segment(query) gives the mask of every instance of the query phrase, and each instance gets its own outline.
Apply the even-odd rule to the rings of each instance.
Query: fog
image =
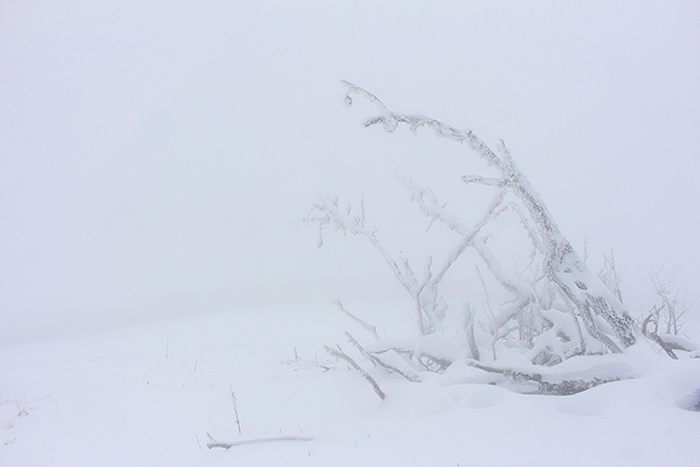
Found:
[[[576,249],[587,239],[590,264],[596,269],[602,253],[612,250],[623,279],[623,298],[634,315],[653,304],[648,269],[662,265],[677,269],[678,284],[692,295],[700,295],[700,159],[700,6],[689,2],[514,2],[495,5],[484,2],[308,2],[301,6],[280,2],[205,2],[2,2],[0,11],[0,336],[4,341],[62,335],[166,317],[274,303],[399,296],[403,292],[368,244],[328,231],[326,247],[317,249],[317,228],[300,222],[320,195],[336,194],[348,202],[365,198],[368,219],[393,249],[411,249],[398,233],[407,228],[425,229],[425,222],[394,178],[399,172],[450,196],[470,196],[451,183],[481,167],[466,147],[438,140],[431,134],[364,129],[361,123],[375,111],[367,102],[345,108],[342,78],[371,90],[395,111],[426,114],[460,128],[471,128],[493,147],[502,137]]]

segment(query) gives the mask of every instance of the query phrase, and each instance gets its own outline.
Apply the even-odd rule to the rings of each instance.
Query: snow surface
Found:
[[[649,358],[645,349],[627,354],[627,362],[647,362],[636,379],[607,384],[573,396],[557,397],[518,394],[499,387],[459,382],[469,369],[458,362],[444,374],[416,384],[382,372],[373,373],[388,396],[383,403],[359,374],[336,362],[328,372],[321,368],[331,361],[321,346],[346,342],[341,332],[352,324],[333,304],[320,302],[227,311],[139,325],[76,338],[0,348],[0,466],[230,466],[488,466],[492,465],[643,466],[692,466],[700,456],[700,412],[685,410],[700,399],[700,359]],[[402,328],[404,301],[363,301],[345,305],[376,325],[383,337],[392,338],[409,331],[409,322]],[[230,449],[207,449],[208,433],[218,441],[236,441],[279,436],[311,437],[310,441],[275,441],[237,446]],[[237,433],[231,389],[235,392],[243,436]]]
[[[412,304],[398,301],[406,293],[364,239],[329,235],[323,250],[316,249],[313,228],[294,228],[320,194],[356,204],[364,193],[368,224],[395,257],[401,250],[418,270],[430,254],[437,265],[458,240],[437,226],[429,230],[395,178],[398,172],[427,188],[468,226],[480,218],[491,193],[466,193],[461,175],[492,175],[463,147],[421,131],[412,136],[405,127],[392,135],[360,125],[377,110],[359,98],[351,110],[343,106],[342,78],[368,88],[397,112],[422,113],[460,128],[470,128],[492,147],[503,138],[577,252],[589,238],[592,270],[600,252],[614,250],[626,304],[635,317],[654,306],[648,268],[662,263],[678,270],[678,286],[695,298],[700,280],[699,112],[700,98],[700,2],[650,1],[432,2],[186,2],[129,0],[117,2],[0,2],[0,444],[0,466],[317,465],[330,466],[697,465],[699,413],[678,408],[695,406],[700,396],[699,359],[673,362],[643,346],[609,364],[638,376],[567,397],[526,396],[477,382],[494,380],[462,362],[418,385],[382,372],[372,373],[388,396],[382,403],[362,376],[329,358],[322,346],[345,342],[344,328],[361,337],[331,301],[340,297],[348,310],[376,325],[383,338],[401,340],[413,337]],[[450,303],[489,303],[473,266],[479,255],[467,251],[442,284]],[[488,227],[499,232],[488,242],[506,266],[529,241],[514,218],[502,215]],[[207,432],[220,441],[254,440],[263,437],[306,436],[312,441],[280,441],[209,450]],[[590,374],[589,362],[569,360],[566,374]],[[237,435],[231,390],[235,391],[244,436]]]

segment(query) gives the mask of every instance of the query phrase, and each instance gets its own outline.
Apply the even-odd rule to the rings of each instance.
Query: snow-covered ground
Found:
[[[13,466],[426,466],[696,466],[700,457],[700,412],[685,410],[700,399],[700,359],[672,361],[644,343],[612,362],[636,378],[604,385],[570,397],[528,396],[474,381],[475,369],[457,361],[444,375],[424,375],[419,385],[380,371],[372,373],[387,396],[382,402],[362,375],[324,353],[323,345],[347,342],[343,331],[357,325],[330,303],[336,297],[387,338],[411,337],[415,331],[402,288],[365,239],[328,234],[323,250],[318,250],[313,226],[294,229],[321,195],[358,207],[366,199],[367,223],[395,259],[404,254],[419,268],[431,257],[437,266],[462,239],[428,224],[395,179],[397,173],[435,191],[435,196],[469,226],[480,219],[492,193],[466,193],[462,175],[492,176],[476,155],[425,130],[411,136],[405,127],[392,134],[360,124],[377,111],[369,100],[345,109],[343,78],[369,89],[397,112],[421,113],[475,133],[493,148],[502,137],[571,244],[597,272],[602,252],[614,251],[626,305],[633,315],[647,314],[658,301],[649,285],[649,268],[666,263],[675,290],[696,298],[700,281],[700,171],[698,117],[700,98],[700,2],[558,1],[521,2],[443,1],[188,2],[127,0],[118,2],[0,2],[0,467]],[[468,250],[443,283],[446,298],[456,304],[490,305],[477,253]],[[528,262],[514,260],[520,247],[531,248],[519,217],[493,220],[490,246],[520,273]],[[242,444],[228,450],[207,448],[209,435],[220,441],[246,441],[277,437],[312,438]],[[242,433],[238,434],[232,390],[236,398]],[[572,372],[583,360],[572,359],[563,364]]]
[[[606,384],[573,396],[556,397],[517,394],[496,386],[460,382],[460,365],[417,385],[381,372],[374,373],[387,396],[383,403],[359,374],[337,363],[327,372],[322,368],[331,358],[323,352],[323,344],[345,343],[342,331],[351,324],[331,303],[311,303],[243,309],[150,323],[76,338],[0,348],[0,466],[229,466],[488,466],[492,465],[585,466],[693,466],[700,457],[700,413],[679,408],[690,405],[700,396],[700,358],[675,362],[665,357],[649,360],[636,379]],[[402,302],[350,302],[352,309],[377,324],[382,335],[410,332],[401,318]],[[208,434],[220,442],[285,436],[306,437],[311,440],[282,440],[235,446],[230,449],[207,449]],[[242,435],[238,434],[231,390],[236,397]]]

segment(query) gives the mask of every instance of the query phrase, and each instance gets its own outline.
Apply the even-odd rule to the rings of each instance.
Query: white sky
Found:
[[[396,170],[423,184],[449,184],[476,169],[473,154],[427,135],[389,134],[360,126],[373,110],[368,106],[343,107],[342,78],[368,88],[396,111],[426,114],[458,127],[471,128],[492,146],[502,137],[576,249],[587,237],[592,265],[599,265],[600,253],[612,249],[624,278],[623,295],[633,314],[650,305],[649,268],[663,264],[677,267],[679,286],[700,295],[700,158],[700,5],[693,2],[490,2],[307,2],[302,6],[284,2],[4,2],[0,4],[0,313],[4,340],[52,328],[56,332],[260,303],[400,293],[390,273],[363,242],[329,236],[328,247],[317,251],[314,227],[296,225],[319,195],[333,193],[354,201],[364,192],[372,222],[389,233],[409,226],[395,210],[412,209],[393,178]],[[425,226],[418,214],[412,214],[419,229]]]

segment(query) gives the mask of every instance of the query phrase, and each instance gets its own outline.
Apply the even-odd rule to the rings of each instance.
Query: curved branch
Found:
[[[365,128],[381,123],[388,132],[393,132],[402,123],[407,124],[411,130],[415,132],[422,127],[432,129],[439,136],[454,140],[461,143],[466,143],[491,165],[495,166],[501,171],[505,169],[506,165],[487,145],[470,130],[459,130],[435,119],[420,115],[410,115],[391,112],[380,99],[373,94],[358,86],[344,80],[341,82],[347,86],[345,101],[347,105],[353,105],[351,94],[359,94],[369,99],[382,113],[365,121]]]
[[[591,311],[605,319],[614,331],[616,337],[623,347],[628,347],[635,343],[637,331],[635,325],[626,308],[604,285],[596,275],[591,273],[573,249],[568,241],[560,231],[547,207],[524,174],[515,163],[504,143],[500,141],[499,148],[503,158],[498,157],[487,145],[470,130],[459,130],[434,119],[420,115],[408,115],[391,112],[376,96],[349,82],[343,82],[348,88],[345,100],[352,105],[351,94],[360,94],[370,99],[382,113],[366,121],[364,126],[370,126],[381,123],[387,131],[393,132],[401,123],[407,124],[413,132],[422,127],[432,129],[437,135],[462,143],[466,143],[489,165],[496,167],[501,173],[501,179],[471,178],[467,180],[484,184],[497,184],[504,183],[524,204],[546,246],[545,273],[575,305],[578,313],[586,323],[591,335],[602,342],[612,351],[619,351],[619,347],[606,335],[599,331],[588,317]]]

